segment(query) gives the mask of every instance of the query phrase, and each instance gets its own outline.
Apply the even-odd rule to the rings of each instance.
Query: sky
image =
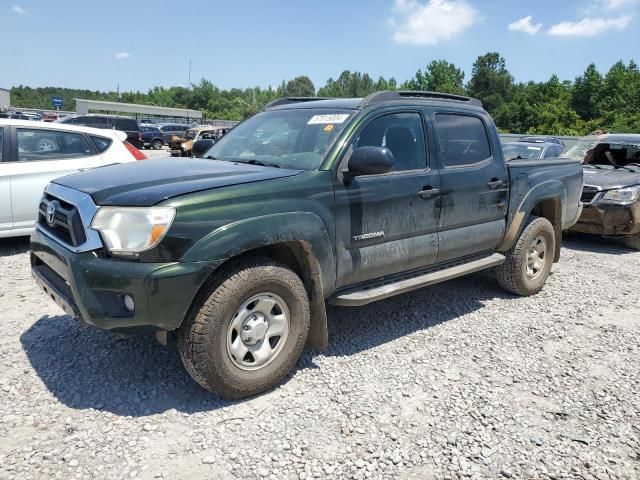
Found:
[[[640,62],[640,0],[494,0],[319,0],[247,0],[166,2],[31,0],[0,0],[0,88],[24,85],[33,87],[52,86],[103,90],[145,91],[155,86],[189,85],[189,60],[191,60],[191,82],[206,78],[221,88],[279,85],[282,81],[308,74],[318,89],[345,69],[405,81],[434,59],[446,59],[465,71],[468,79],[475,58],[493,50],[506,57],[507,67],[518,81],[546,81],[553,73],[571,81],[593,62],[603,72],[618,60]]]

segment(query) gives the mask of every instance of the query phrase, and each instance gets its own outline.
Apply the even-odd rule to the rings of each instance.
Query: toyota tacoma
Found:
[[[484,269],[495,269],[498,284],[517,295],[531,295],[541,290],[560,255],[562,230],[571,227],[580,216],[583,173],[579,161],[563,159],[505,161],[496,127],[477,99],[429,92],[377,92],[363,99],[290,98],[277,100],[230,131],[201,158],[166,159],[105,167],[53,180],[44,190],[37,227],[31,238],[31,266],[36,282],[67,314],[87,324],[116,332],[154,332],[161,342],[175,338],[185,368],[200,386],[228,398],[243,398],[266,390],[281,382],[296,363],[306,344],[320,351],[329,347],[325,303],[355,307]]]

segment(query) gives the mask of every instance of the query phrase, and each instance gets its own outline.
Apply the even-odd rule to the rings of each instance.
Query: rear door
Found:
[[[501,153],[501,146],[495,135],[489,135],[495,128],[489,116],[480,112],[455,110],[445,108],[432,110],[433,127],[435,130],[438,144],[442,190],[442,207],[439,226],[439,246],[438,263],[471,255],[494,250],[503,238],[506,226],[508,187],[508,174]]]
[[[385,112],[368,119],[366,124],[356,134],[349,151],[362,146],[385,146],[392,151],[395,161],[393,171],[385,174],[360,176],[335,180],[335,198],[337,277],[338,288],[393,274],[418,269],[435,262],[438,250],[437,231],[440,212],[440,176],[431,159],[431,142],[427,140],[424,113],[418,110],[408,110]],[[348,152],[340,166],[341,171],[347,168]]]
[[[37,217],[37,211],[44,187],[53,179],[64,175],[99,166],[103,164],[103,160],[85,134],[51,129],[17,127],[14,134],[16,155],[6,165],[10,174],[11,190],[11,202],[13,214],[13,228],[32,228]]]
[[[12,229],[13,225],[11,203],[10,177],[4,161],[9,155],[9,143],[5,129],[8,133],[9,127],[0,126],[0,232],[6,230]]]

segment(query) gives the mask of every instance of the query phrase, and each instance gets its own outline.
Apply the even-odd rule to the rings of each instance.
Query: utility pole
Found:
[[[189,59],[188,78],[188,84],[187,89],[188,87],[187,104],[187,122],[189,122],[189,112],[191,93],[191,69],[192,63],[191,59]]]

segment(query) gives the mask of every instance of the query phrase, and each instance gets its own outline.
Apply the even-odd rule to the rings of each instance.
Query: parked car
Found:
[[[607,134],[603,135],[584,137],[573,147],[566,152],[564,156],[581,160],[584,164],[584,188],[581,200],[584,204],[583,214],[571,230],[579,232],[596,234],[611,238],[621,238],[629,248],[640,250],[640,135],[624,134]]]
[[[140,127],[142,134],[142,139],[144,148],[151,148],[157,150],[161,149],[165,144],[164,139],[162,133],[159,128],[154,126],[143,125]]]
[[[559,157],[564,150],[563,146],[556,143],[534,142],[519,141],[517,142],[508,142],[503,144],[503,153],[506,160],[527,159],[539,159]]]
[[[181,138],[174,138],[169,144],[171,155],[181,157],[192,156],[192,147],[194,143],[199,140],[211,140],[215,141],[224,135],[222,127],[200,126],[198,127],[187,130]]]
[[[167,144],[172,140],[174,136],[179,138],[183,136],[192,126],[187,124],[160,124],[158,126],[161,131],[163,135],[164,142]]]
[[[50,112],[46,112],[43,116],[43,121],[46,122],[52,122],[58,119],[58,114]]]
[[[9,116],[10,119],[19,120],[32,120],[32,118],[21,112],[11,112]]]
[[[505,163],[495,125],[477,99],[425,92],[380,92],[363,99],[281,99],[240,124],[212,146],[204,158],[173,158],[109,167],[56,179],[45,188],[43,208],[54,202],[84,206],[71,224],[88,235],[76,243],[49,233],[42,217],[31,239],[31,265],[35,280],[68,314],[98,328],[122,332],[154,331],[164,344],[173,331],[187,372],[204,388],[233,399],[256,394],[279,384],[296,363],[306,343],[325,350],[328,340],[325,302],[355,307],[480,270],[494,268],[501,287],[520,296],[540,292],[561,252],[561,231],[578,220],[583,171],[578,161],[563,159]]]
[[[535,143],[550,143],[558,145],[564,146],[564,143],[559,139],[555,137],[543,136],[527,136],[519,139],[518,141],[522,142]]]
[[[142,138],[142,133],[137,121],[134,118],[114,115],[90,114],[85,115],[75,114],[60,118],[55,123],[60,123],[74,125],[79,125],[102,129],[113,129],[123,131],[127,134],[127,141],[134,146],[139,149],[143,148],[144,144]]]
[[[53,179],[59,176],[109,164],[130,162],[147,157],[126,142],[126,136],[123,132],[104,130],[68,125],[18,120],[0,120],[0,237],[28,235],[34,227],[43,188]],[[46,224],[45,229],[54,229],[64,235],[71,234],[67,224],[57,220],[53,227]]]

